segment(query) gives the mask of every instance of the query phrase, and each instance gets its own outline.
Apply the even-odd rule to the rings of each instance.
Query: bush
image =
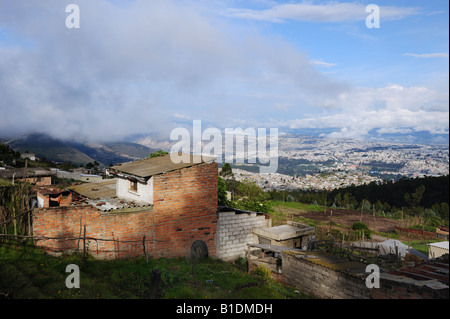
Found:
[[[368,239],[370,239],[371,235],[371,231],[372,232],[365,223],[361,222],[356,222],[352,225],[352,229],[356,231],[358,237],[362,237],[362,233],[364,232],[364,236]]]
[[[288,195],[286,199],[287,202],[295,202],[295,200],[293,196],[292,195]]]
[[[270,278],[271,271],[270,270],[270,269],[262,265],[259,265],[255,267],[253,271],[255,275],[256,275],[264,279],[266,279]]]
[[[370,231],[368,227],[365,223],[361,222],[356,222],[352,225],[352,229],[355,230],[359,230]]]
[[[238,201],[230,202],[229,201],[228,205],[234,208],[256,212],[268,213],[273,211],[272,207],[267,203],[262,202],[255,200],[250,200],[246,198],[243,199]]]

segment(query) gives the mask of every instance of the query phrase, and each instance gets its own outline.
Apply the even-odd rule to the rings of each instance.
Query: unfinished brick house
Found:
[[[52,185],[52,176],[51,172],[45,169],[41,168],[8,168],[0,170],[0,177],[12,180],[25,181],[33,185],[40,186],[48,186]]]
[[[117,178],[96,183],[83,184],[69,188],[73,195],[73,201],[65,206],[37,208],[33,213],[33,232],[35,236],[56,237],[78,237],[86,231],[85,236],[103,240],[89,240],[89,254],[99,258],[119,258],[141,256],[145,253],[155,258],[184,256],[188,255],[194,243],[202,243],[207,249],[208,254],[212,256],[216,255],[215,239],[217,220],[217,201],[218,167],[212,159],[196,158],[191,155],[189,163],[173,163],[169,155],[148,159],[112,167],[109,172]],[[67,251],[80,249],[80,240],[52,240],[38,241],[43,246],[48,247],[54,251]]]

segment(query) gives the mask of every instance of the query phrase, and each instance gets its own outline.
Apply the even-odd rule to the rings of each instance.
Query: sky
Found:
[[[445,0],[417,1],[391,1],[387,0],[353,1],[198,0],[194,1],[162,0],[0,0],[0,136],[11,136],[33,132],[44,132],[56,137],[92,141],[108,141],[153,134],[168,138],[173,128],[192,125],[193,120],[201,120],[204,127],[229,128],[277,128],[281,131],[322,130],[327,137],[367,139],[370,135],[409,134],[420,132],[438,136],[449,132],[449,6]],[[79,7],[79,28],[67,28],[66,21],[73,12],[65,10],[70,3]],[[365,22],[373,12],[365,10],[370,3],[379,7],[379,28],[369,28]]]

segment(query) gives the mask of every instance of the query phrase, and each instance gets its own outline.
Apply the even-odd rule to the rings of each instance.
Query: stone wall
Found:
[[[356,277],[344,272],[334,270],[310,261],[306,259],[299,259],[292,255],[284,252],[282,256],[282,270],[284,277],[284,282],[301,290],[310,295],[323,299],[368,299],[370,296],[370,291],[365,284],[365,277],[361,278]]]
[[[317,298],[330,299],[449,299],[449,290],[448,286],[435,280],[417,280],[412,278],[384,273],[380,273],[380,288],[367,288],[365,281],[370,272],[365,272],[366,265],[353,262],[348,262],[332,263],[328,262],[321,256],[315,256],[313,255],[309,258],[295,257],[299,253],[283,252],[282,257],[282,264],[283,282]],[[306,251],[304,257],[308,256]]]

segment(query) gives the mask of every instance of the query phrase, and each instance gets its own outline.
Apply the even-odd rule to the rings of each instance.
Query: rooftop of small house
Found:
[[[112,213],[117,212],[124,212],[146,210],[153,206],[151,203],[123,198],[117,196],[117,178],[90,183],[82,183],[67,188],[76,195],[74,201],[80,203],[89,204],[103,211]],[[210,163],[214,161],[214,157],[209,157],[193,155],[188,155],[188,161],[178,163],[174,163],[169,155],[156,157],[123,164],[111,167],[109,171],[118,177],[145,180],[152,176],[205,163]]]
[[[308,235],[311,235],[315,233],[315,228],[310,226],[295,222],[290,222],[289,220],[288,224],[264,228],[255,228],[253,231],[255,234],[266,238],[273,239],[277,241],[281,241]]]
[[[83,183],[69,187],[68,189],[75,192],[80,195],[93,200],[96,200],[104,198],[112,198],[116,196],[116,179],[107,179],[109,180],[104,180],[100,182],[88,183]]]
[[[151,208],[151,204],[127,200],[116,197],[116,179],[108,179],[100,182],[88,183],[83,183],[69,187],[67,189],[77,194],[75,202],[79,204],[88,204],[102,211],[111,213],[132,212],[136,212],[142,210],[147,210]]]
[[[6,168],[0,170],[0,177],[2,177],[8,179],[16,178],[35,177],[43,177],[52,176],[52,174],[49,170],[42,168]]]
[[[184,154],[188,160],[181,161],[180,163],[175,163],[172,159],[170,154],[167,155],[151,158],[141,160],[123,164],[114,166],[109,169],[109,172],[119,176],[132,177],[139,179],[146,179],[152,176],[172,171],[179,169],[201,164],[204,163],[209,163],[213,162],[215,158],[198,155],[194,155]]]

